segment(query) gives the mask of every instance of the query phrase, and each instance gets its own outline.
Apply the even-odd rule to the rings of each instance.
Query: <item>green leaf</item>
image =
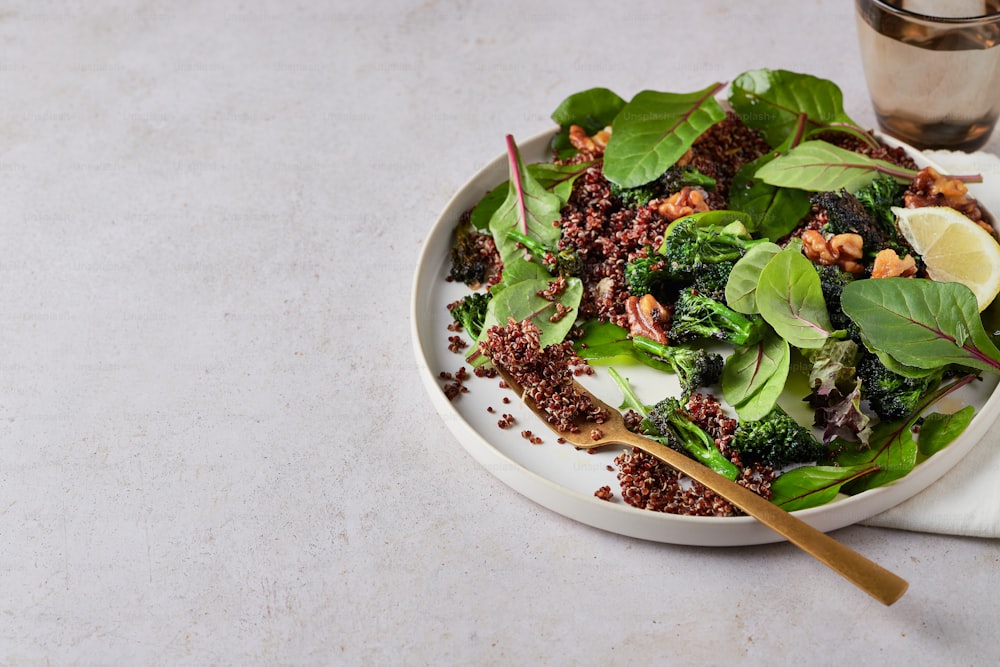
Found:
[[[811,191],[838,191],[845,188],[848,192],[854,192],[870,184],[880,173],[892,176],[903,182],[908,182],[917,172],[902,168],[886,161],[874,159],[833,145],[823,141],[815,140],[802,143],[786,153],[773,159],[756,171],[756,178],[774,186]]]
[[[876,464],[853,466],[802,466],[784,473],[775,479],[771,486],[771,502],[788,511],[794,511],[822,505],[834,499],[845,484],[880,470]]]
[[[560,207],[565,206],[572,192],[575,180],[596,162],[594,160],[580,163],[558,164],[547,162],[527,164],[525,168],[530,176],[536,180],[542,187],[559,197]],[[470,214],[470,222],[476,229],[489,230],[489,222],[494,213],[503,205],[509,193],[510,182],[508,179],[490,191],[477,203]]]
[[[867,346],[903,365],[923,369],[934,369],[953,364],[1000,374],[1000,352],[985,331],[979,316],[977,300],[969,288],[957,283],[944,283],[915,278],[886,278],[875,280],[859,280],[848,284],[842,293],[841,304],[844,311],[859,327],[863,339]]]
[[[574,324],[576,311],[582,298],[583,290],[582,282],[576,278],[566,278],[566,288],[554,301],[538,295],[538,292],[549,288],[552,279],[550,275],[545,279],[525,280],[509,286],[493,296],[487,308],[480,340],[485,340],[489,328],[496,325],[506,325],[510,317],[517,321],[531,320],[541,331],[540,344],[543,347],[561,342]],[[568,314],[554,322],[549,319],[557,313],[556,302],[573,310]]]
[[[760,342],[754,345],[737,347],[726,360],[721,381],[724,399],[734,407],[740,419],[753,420],[762,418],[773,408],[784,389],[789,372],[791,355],[788,343],[769,328]]]
[[[554,246],[562,233],[554,224],[561,216],[561,204],[559,198],[547,190],[525,169],[513,137],[507,136],[510,175],[506,199],[490,218],[489,228],[505,266],[523,255],[522,249],[506,235],[508,230],[515,229],[538,240],[545,245]]]
[[[664,236],[671,234],[675,228],[684,223],[692,222],[696,227],[713,227],[724,228],[736,222],[740,225],[729,230],[735,234],[749,238],[749,232],[745,223],[750,217],[743,211],[720,209],[698,212],[678,218],[669,223],[664,232]],[[664,246],[661,244],[661,253]]]
[[[921,456],[930,457],[954,441],[967,427],[971,422],[975,413],[975,407],[970,405],[951,414],[933,413],[926,416],[921,424],[917,440],[918,450]]]
[[[746,212],[750,219],[748,227],[756,236],[776,240],[782,238],[794,229],[810,210],[809,194],[803,190],[774,186],[756,177],[756,173],[761,167],[775,159],[777,153],[771,152],[741,167],[735,175],[729,191],[730,207]]]
[[[835,123],[856,125],[844,111],[842,93],[839,87],[831,81],[813,76],[784,70],[757,69],[743,73],[734,80],[731,86],[729,100],[734,110],[747,125],[760,130],[771,146],[778,146],[796,131],[800,115],[805,117],[805,131],[824,129]]]
[[[478,230],[488,230],[490,220],[495,213],[504,203],[507,198],[509,191],[509,181],[505,181],[483,196],[473,209],[470,215],[470,224]]]
[[[774,328],[777,333],[795,347],[806,349],[821,348],[834,329],[830,322],[817,271],[812,263],[800,252],[801,243],[793,242],[770,260],[760,273],[756,294],[756,302],[762,317]]]
[[[853,449],[849,447],[837,456],[836,462],[843,466],[878,465],[879,471],[844,486],[845,491],[852,495],[873,488],[884,485],[901,478],[908,474],[917,463],[917,448],[911,428],[912,420],[901,422],[884,422],[874,426],[868,448]]]
[[[561,128],[552,141],[552,146],[559,154],[573,154],[576,150],[567,138],[570,125],[578,125],[591,135],[611,125],[617,115],[626,104],[622,98],[609,89],[596,87],[573,94],[563,100],[552,113],[551,117]]]
[[[574,341],[574,348],[579,357],[593,363],[608,363],[628,360],[642,363],[658,370],[673,373],[673,369],[669,364],[639,350],[635,345],[627,330],[610,322],[600,322],[596,320],[588,320],[579,325],[584,334]]]
[[[782,249],[774,243],[765,242],[751,247],[735,264],[728,279],[725,291],[725,298],[728,306],[738,312],[746,314],[758,314],[759,310],[756,303],[756,291],[760,274],[763,269]]]
[[[527,166],[528,173],[545,189],[559,197],[560,207],[565,206],[572,192],[576,179],[583,174],[593,165],[596,161],[588,161],[575,163],[559,164],[548,162],[531,164]]]
[[[604,155],[604,173],[609,180],[623,187],[635,187],[648,183],[661,175],[681,157],[704,131],[725,117],[725,112],[714,96],[724,84],[714,84],[702,90],[685,94],[645,91],[638,93],[614,118],[613,131]]]

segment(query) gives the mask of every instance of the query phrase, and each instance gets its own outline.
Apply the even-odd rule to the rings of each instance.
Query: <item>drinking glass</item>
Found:
[[[1000,0],[856,0],[857,31],[865,74],[878,124],[882,131],[919,148],[937,148],[973,151],[983,146],[988,140],[1000,113]]]

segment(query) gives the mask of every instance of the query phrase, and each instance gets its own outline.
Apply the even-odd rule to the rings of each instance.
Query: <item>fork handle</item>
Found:
[[[885,605],[891,605],[904,594],[908,586],[907,581],[746,488],[718,474],[696,461],[660,443],[636,434],[629,434],[624,444],[633,446],[659,459],[676,470],[704,485],[830,568]]]

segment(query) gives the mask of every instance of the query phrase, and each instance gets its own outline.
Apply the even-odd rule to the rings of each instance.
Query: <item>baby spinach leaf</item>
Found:
[[[749,230],[759,237],[771,239],[780,239],[794,229],[811,208],[808,193],[803,190],[774,186],[756,177],[756,172],[777,157],[776,153],[770,152],[740,168],[735,175],[729,191],[731,207],[745,212],[750,219]]]
[[[582,127],[588,135],[592,135],[610,125],[626,103],[622,98],[609,89],[596,87],[573,94],[563,100],[551,114],[551,118],[560,126],[560,130],[552,140],[552,146],[560,155],[571,154],[576,150],[568,140],[569,126],[576,125]]]
[[[818,274],[813,264],[801,253],[801,243],[793,242],[769,261],[761,271],[756,292],[756,303],[762,317],[774,328],[777,333],[795,347],[806,349],[821,348],[833,330],[823,295]]]
[[[490,218],[489,228],[505,266],[524,253],[507,235],[508,230],[515,229],[538,240],[545,245],[554,246],[560,237],[560,230],[552,224],[560,218],[561,204],[558,197],[544,188],[525,168],[513,138],[508,135],[507,140],[509,167],[510,174],[507,197]]]
[[[756,178],[774,186],[811,191],[838,191],[845,188],[848,192],[854,192],[868,185],[881,173],[891,176],[902,182],[909,182],[916,174],[915,170],[906,169],[885,161],[876,159],[838,147],[824,141],[814,140],[804,142],[765,164],[756,171]]]
[[[740,419],[749,420],[760,419],[772,409],[784,389],[790,366],[790,349],[788,343],[773,331],[768,328],[761,341],[754,345],[737,347],[725,362],[721,381],[723,396],[735,409]]]
[[[923,457],[929,457],[944,448],[957,438],[966,428],[970,424],[975,412],[975,407],[970,405],[950,414],[934,413],[927,415],[921,424],[917,440],[919,454]]]
[[[781,251],[780,247],[774,243],[766,242],[751,247],[734,265],[727,282],[725,290],[725,298],[728,306],[738,312],[746,314],[755,314],[759,313],[756,302],[756,293],[759,277],[763,267]]]
[[[880,470],[877,464],[863,464],[855,466],[801,466],[784,473],[775,479],[771,486],[772,496],[770,501],[788,511],[794,511],[822,505],[834,499],[840,491],[843,485]]]
[[[839,87],[831,81],[813,76],[784,70],[757,69],[745,72],[736,78],[731,85],[729,100],[734,110],[746,124],[760,130],[770,145],[777,147],[795,131],[800,116],[804,117],[807,131],[829,128],[834,123],[856,125],[844,111],[842,93]]]
[[[704,131],[725,117],[725,112],[714,96],[724,85],[716,83],[702,90],[684,94],[650,91],[639,92],[614,118],[613,131],[604,155],[604,171],[607,178],[622,187],[635,187],[648,183],[661,175],[678,160]]]
[[[933,369],[953,364],[1000,374],[1000,352],[985,331],[979,316],[977,300],[970,289],[958,283],[945,283],[916,278],[886,278],[855,281],[845,287],[841,299],[842,310],[859,326],[861,335],[867,346],[903,365],[926,369]]]

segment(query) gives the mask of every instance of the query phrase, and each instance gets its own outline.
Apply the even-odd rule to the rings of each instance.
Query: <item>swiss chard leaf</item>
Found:
[[[761,271],[756,292],[756,303],[762,317],[774,328],[776,332],[793,346],[804,349],[821,348],[833,331],[817,272],[813,264],[801,253],[801,244],[793,242],[769,261]]]
[[[648,183],[661,175],[681,157],[704,131],[725,117],[725,112],[715,96],[723,84],[714,84],[702,90],[684,94],[649,91],[639,92],[614,118],[613,132],[606,148],[604,159],[604,173],[609,180],[623,187],[636,187]]]
[[[958,283],[945,283],[916,278],[886,278],[875,280],[861,280],[850,283],[843,290],[841,304],[844,311],[857,325],[867,346],[905,366],[927,369],[934,369],[953,364],[1000,374],[1000,352],[982,327],[976,298],[970,289]]]
[[[868,157],[862,154],[843,149],[821,140],[813,140],[804,142],[765,164],[756,171],[756,178],[774,186],[811,191],[838,191],[845,188],[848,192],[854,192],[868,185],[880,174],[890,175],[901,182],[908,182],[916,175],[915,171],[899,167],[889,162]]]
[[[729,100],[734,110],[746,124],[760,130],[771,146],[778,146],[796,131],[803,116],[806,131],[826,129],[835,124],[856,125],[844,111],[842,93],[839,87],[831,81],[813,76],[784,70],[757,69],[743,73],[734,80],[731,86]]]
[[[734,265],[726,285],[725,298],[728,306],[734,310],[746,314],[755,314],[759,313],[756,301],[756,291],[760,274],[763,269],[782,249],[774,243],[766,242],[751,247]]]
[[[525,165],[526,172],[537,181],[542,187],[559,197],[560,207],[565,206],[569,199],[576,179],[596,162],[588,161],[579,163],[559,164],[544,162]],[[479,230],[489,229],[489,222],[494,213],[503,205],[509,194],[509,180],[495,187],[480,200],[473,209],[470,216],[470,223]]]
[[[507,140],[510,176],[507,196],[502,204],[490,217],[489,228],[505,266],[523,254],[517,243],[508,238],[507,230],[515,229],[538,240],[545,245],[554,246],[560,237],[560,230],[552,224],[560,218],[561,204],[558,197],[544,188],[525,168],[514,140],[508,135]]]
[[[734,408],[741,420],[753,420],[762,418],[773,408],[784,389],[790,366],[790,349],[788,343],[774,332],[768,329],[760,342],[754,345],[737,347],[731,355],[726,359],[721,380],[723,396]]]
[[[845,490],[852,495],[873,488],[887,484],[903,477],[911,471],[917,462],[917,447],[911,427],[912,422],[884,422],[874,426],[868,447],[856,448],[849,446],[835,459],[840,466],[878,465],[879,470],[873,474],[846,485]]]
[[[772,482],[771,489],[772,493],[771,502],[788,511],[794,511],[822,505],[834,499],[844,485],[880,469],[877,464],[864,464],[855,466],[802,466],[783,473]]]
[[[594,160],[576,163],[558,164],[546,162],[531,164],[527,166],[528,172],[542,187],[559,197],[560,206],[565,206],[569,199],[576,179],[583,174],[596,162]]]

